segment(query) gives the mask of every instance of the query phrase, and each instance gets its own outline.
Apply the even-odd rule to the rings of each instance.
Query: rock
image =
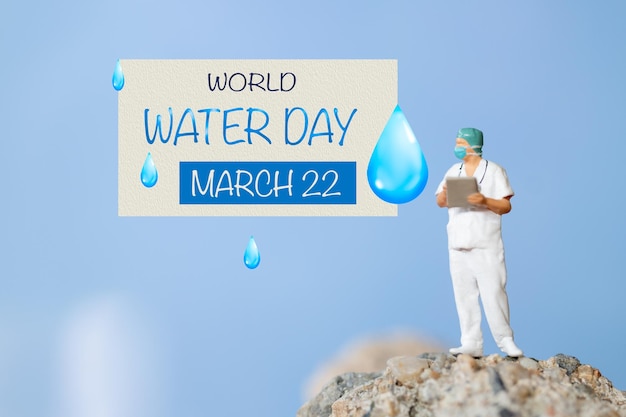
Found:
[[[568,376],[570,376],[581,364],[579,360],[573,356],[569,356],[559,353],[554,358],[558,366],[566,370]]]
[[[519,358],[519,364],[525,368],[531,370],[537,370],[539,369],[539,365],[537,361],[531,358],[524,357],[520,357],[522,358]]]
[[[397,357],[390,359],[384,372],[376,374],[348,374],[326,386],[322,392],[298,411],[298,417],[450,417],[460,416],[503,417],[528,417],[541,416],[564,417],[626,417],[626,396],[596,369],[589,365],[583,364],[574,357],[561,354],[539,361],[525,357],[514,359],[493,355],[477,359],[466,355],[453,356],[445,353],[427,353],[417,356]]]
[[[393,357],[417,355],[427,352],[441,349],[442,345],[431,340],[421,335],[406,331],[398,331],[385,334],[373,335],[356,340],[346,345],[333,357],[315,371],[305,384],[303,395],[304,401],[313,398],[334,376],[350,372],[373,372],[380,371],[385,368],[387,360]]]
[[[387,361],[387,366],[396,381],[403,385],[414,385],[421,381],[420,376],[424,370],[429,368],[429,363],[427,359],[419,358],[417,357],[406,356],[402,357],[396,357],[392,358]]]
[[[344,395],[347,391],[351,391],[356,387],[361,386],[381,376],[381,372],[375,373],[348,373],[335,377],[323,387],[320,393],[298,410],[297,417],[328,417],[331,413],[331,408],[332,404]]]

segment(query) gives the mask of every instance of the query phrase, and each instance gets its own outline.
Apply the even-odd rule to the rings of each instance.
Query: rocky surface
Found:
[[[331,358],[317,369],[306,382],[303,394],[303,400],[309,400],[319,393],[326,383],[338,375],[357,372],[364,373],[378,372],[385,368],[387,360],[392,357],[402,355],[417,355],[442,349],[443,345],[430,338],[412,332],[398,330],[396,331],[359,338],[344,346]]]
[[[297,417],[448,417],[462,416],[499,417],[626,417],[626,394],[613,387],[612,383],[593,367],[583,364],[575,357],[559,354],[546,360],[536,360],[524,357],[516,359],[494,355],[476,359],[466,355],[453,356],[445,353],[427,353],[417,356],[406,356],[389,359],[385,370],[377,373],[350,373],[336,377],[327,384],[316,397],[305,404],[297,413]]]

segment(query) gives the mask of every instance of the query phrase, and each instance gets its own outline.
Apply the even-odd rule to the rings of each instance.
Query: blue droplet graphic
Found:
[[[383,130],[373,152],[368,165],[367,174],[369,184],[374,193],[381,199],[389,203],[398,204],[406,203],[418,197],[425,188],[428,178],[428,169],[424,155],[418,142],[401,108],[397,105]]]
[[[113,87],[116,91],[120,91],[124,86],[125,80],[124,81],[124,76],[120,62],[118,58],[116,66],[113,73],[112,79],[112,83]]]
[[[142,184],[146,187],[149,188],[153,187],[158,181],[158,173],[156,168],[152,157],[150,151],[146,158],[141,171],[141,176],[140,174]]]
[[[260,261],[260,254],[254,238],[251,236],[245,251],[243,259],[246,266],[250,269],[254,269],[259,265]]]

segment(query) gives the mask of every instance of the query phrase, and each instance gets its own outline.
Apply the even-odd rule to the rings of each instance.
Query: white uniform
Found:
[[[512,337],[513,333],[509,323],[509,311],[508,298],[505,290],[506,280],[506,270],[503,244],[501,234],[501,216],[485,208],[449,208],[448,237],[450,270],[461,331],[461,345],[482,349],[483,341],[481,329],[481,313],[479,301],[480,296],[488,323],[496,343],[500,346],[503,338]],[[504,168],[482,158],[473,175],[479,184],[479,190],[486,198],[500,199],[514,195]],[[463,163],[457,163],[450,168],[437,189],[436,194],[442,191],[446,177],[467,177]]]

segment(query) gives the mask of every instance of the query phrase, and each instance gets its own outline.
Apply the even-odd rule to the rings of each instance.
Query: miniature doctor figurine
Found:
[[[482,158],[483,135],[480,130],[472,128],[463,128],[458,131],[454,153],[462,161],[452,166],[445,175],[436,192],[436,199],[439,207],[447,207],[447,196],[446,177],[475,176],[480,192],[469,195],[467,201],[473,206],[469,208],[453,207],[448,208],[449,220],[447,226],[450,270],[461,331],[461,347],[449,349],[452,354],[468,354],[475,357],[483,356],[483,338],[481,330],[481,312],[479,301],[480,297],[491,332],[499,348],[510,357],[519,357],[524,354],[514,343],[512,330],[509,323],[509,307],[507,294],[505,288],[507,278],[501,229],[501,216],[511,210],[510,200],[514,193],[509,183],[505,170],[495,163]]]

